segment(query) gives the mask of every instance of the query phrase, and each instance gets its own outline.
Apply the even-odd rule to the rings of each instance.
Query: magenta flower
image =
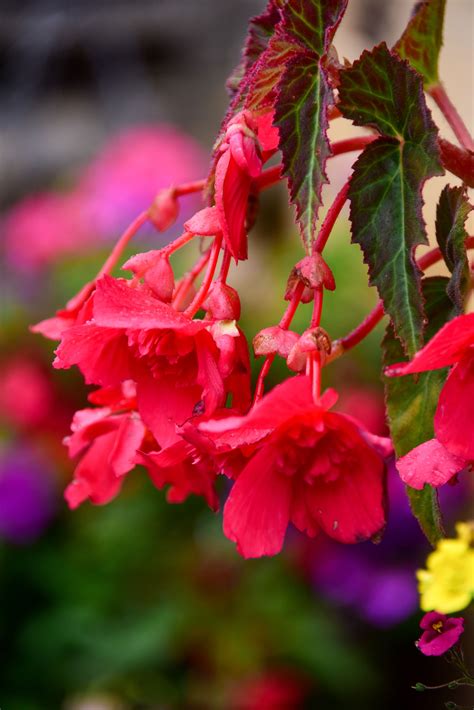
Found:
[[[456,644],[464,629],[463,626],[465,620],[461,617],[448,617],[435,611],[431,611],[424,615],[420,623],[420,627],[425,630],[416,644],[419,649],[424,655],[431,656],[438,656],[442,655]]]

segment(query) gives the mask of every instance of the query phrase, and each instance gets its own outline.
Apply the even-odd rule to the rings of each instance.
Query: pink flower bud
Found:
[[[239,295],[236,290],[224,283],[220,282],[215,282],[211,289],[205,302],[204,307],[208,313],[213,319],[220,320],[238,320],[240,317],[241,308]]]
[[[335,281],[331,270],[326,263],[320,253],[316,252],[305,257],[296,264],[293,268],[288,279],[285,300],[291,300],[292,295],[295,287],[299,281],[303,282],[306,288],[313,290],[317,288],[323,287],[331,291],[335,289]],[[307,303],[307,300],[302,301]]]
[[[305,331],[292,348],[287,358],[287,364],[290,369],[297,372],[301,372],[305,368],[308,354],[312,352],[318,352],[323,364],[326,357],[331,351],[331,341],[326,331],[319,326]]]
[[[177,218],[179,213],[179,204],[175,194],[174,188],[167,188],[160,191],[153,200],[148,212],[150,220],[159,231],[165,231],[173,225]]]
[[[255,337],[253,341],[254,352],[257,357],[265,355],[277,354],[286,359],[290,352],[299,339],[299,335],[293,331],[285,330],[278,326],[273,326],[261,330]]]
[[[184,223],[184,230],[193,234],[204,236],[214,236],[223,231],[219,219],[218,212],[216,207],[207,207],[194,214],[188,221]]]
[[[151,250],[151,251],[134,255],[123,265],[122,269],[131,271],[139,278],[143,278],[145,283],[160,300],[168,303],[171,302],[174,289],[174,274],[167,255],[160,250]]]

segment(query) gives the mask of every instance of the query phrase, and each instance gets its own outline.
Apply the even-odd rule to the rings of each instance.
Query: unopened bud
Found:
[[[262,356],[277,354],[286,359],[292,349],[299,340],[299,335],[292,331],[283,329],[279,326],[272,326],[262,330],[253,338],[253,344],[254,352],[257,357]]]
[[[314,253],[305,257],[294,266],[288,279],[285,297],[286,300],[291,300],[295,288],[298,282],[303,282],[306,288],[312,290],[323,287],[331,291],[335,289],[335,281],[331,270],[319,252]]]
[[[214,236],[222,232],[221,224],[219,219],[218,212],[216,207],[207,207],[194,214],[189,220],[185,222],[184,227],[186,231],[196,235],[205,236]]]
[[[204,304],[204,308],[213,319],[222,320],[237,320],[240,318],[241,308],[240,299],[237,291],[233,288],[222,282],[217,281],[213,285]]]
[[[167,255],[160,250],[152,250],[147,252],[138,254],[133,256],[123,265],[122,269],[132,271],[136,277],[143,278],[146,284],[159,299],[165,302],[171,302],[175,284],[173,271]]]
[[[154,199],[148,211],[149,219],[159,231],[165,231],[173,225],[177,218],[179,213],[179,204],[175,194],[174,188],[166,188],[159,192]]]
[[[287,358],[287,364],[290,369],[297,372],[301,372],[305,368],[308,354],[314,352],[319,353],[322,366],[331,351],[331,341],[329,336],[325,330],[319,326],[306,330],[293,347]]]

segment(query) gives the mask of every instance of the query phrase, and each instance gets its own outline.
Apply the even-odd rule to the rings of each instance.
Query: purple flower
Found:
[[[443,654],[456,644],[463,631],[464,618],[460,617],[448,617],[435,611],[431,611],[424,615],[420,623],[420,627],[425,631],[416,643],[419,649],[424,655],[431,656],[439,656]]]
[[[31,453],[18,449],[12,448],[7,452],[2,452],[0,456],[0,538],[16,544],[26,544],[39,537],[53,516],[56,502],[53,479],[51,473],[38,458]]]

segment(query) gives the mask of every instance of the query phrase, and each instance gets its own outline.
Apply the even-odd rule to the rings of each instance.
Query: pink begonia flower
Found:
[[[278,146],[278,130],[271,125],[271,113],[261,117],[254,117],[250,111],[245,110],[233,117],[227,125],[224,139],[220,146],[215,172],[215,201],[221,229],[227,247],[235,260],[243,260],[247,258],[247,245],[246,222],[248,203],[251,191],[252,181],[260,175],[265,152],[271,154]]]
[[[6,258],[16,270],[24,272],[33,272],[67,254],[76,253],[91,244],[93,235],[88,233],[81,220],[81,203],[74,195],[63,195],[50,192],[44,192],[26,198],[12,207],[5,218],[3,227]]]
[[[237,544],[238,551],[246,558],[277,554],[281,550],[288,525],[291,521],[298,529],[313,537],[320,527],[327,535],[341,542],[353,543],[372,538],[381,532],[385,524],[384,487],[385,469],[383,456],[351,418],[328,411],[338,397],[333,390],[326,391],[317,405],[313,402],[310,379],[303,375],[288,380],[274,388],[244,417],[232,417],[200,423],[199,428],[221,452],[238,449],[251,452],[247,463],[237,478],[224,508],[224,534]]]
[[[142,465],[147,469],[152,481],[157,488],[161,489],[166,485],[170,486],[167,493],[167,500],[171,503],[180,503],[191,494],[203,496],[210,508],[216,511],[219,506],[218,500],[214,487],[216,475],[214,462],[199,454],[196,449],[183,439],[181,439],[170,446],[159,451],[137,452],[136,463]]]
[[[402,479],[411,486],[421,489],[426,482],[437,487],[447,482],[474,460],[474,439],[470,425],[474,418],[474,313],[458,316],[441,328],[436,334],[415,356],[409,363],[401,363],[388,367],[385,373],[389,376],[399,376],[427,371],[450,366],[451,370],[441,392],[434,420],[435,439],[425,442],[400,459],[397,463]]]
[[[438,656],[442,655],[456,644],[464,630],[464,619],[461,617],[448,617],[435,611],[431,611],[424,615],[420,623],[420,627],[425,631],[416,643],[419,650],[426,656]]]
[[[135,389],[132,382],[125,382],[120,388],[110,389],[105,393],[104,401],[108,401],[108,405],[94,409],[90,408],[76,412],[71,425],[72,434],[65,440],[72,458],[82,453],[82,457],[74,472],[74,478],[65,491],[65,497],[70,508],[75,508],[87,499],[98,505],[107,503],[118,494],[122,486],[124,475],[135,467],[136,452],[142,445],[146,431],[145,427],[135,409]],[[95,394],[95,399],[100,401],[101,391]]]
[[[232,392],[243,408],[248,405],[250,398],[249,366],[245,338],[235,325],[227,335],[225,327],[208,320],[193,320],[158,299],[143,284],[133,288],[130,281],[105,276],[98,281],[93,298],[93,318],[84,324],[71,327],[64,332],[56,353],[55,368],[67,368],[77,364],[88,383],[114,387],[131,378],[137,385],[138,409],[143,420],[150,429],[161,447],[166,447],[178,440],[175,427],[188,419],[196,407],[202,406],[208,415],[224,403],[228,392]]]

